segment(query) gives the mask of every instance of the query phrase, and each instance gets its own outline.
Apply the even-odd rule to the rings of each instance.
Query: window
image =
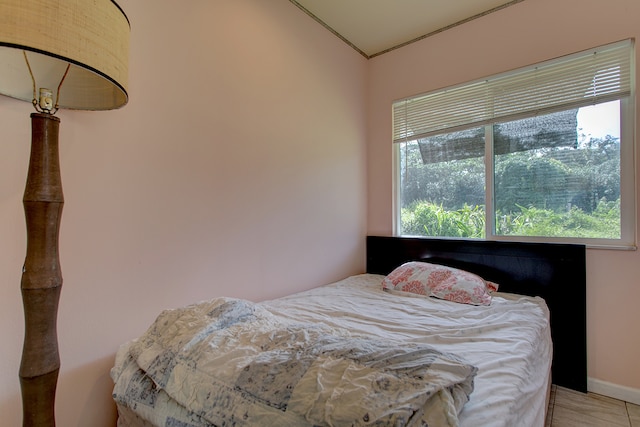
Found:
[[[476,238],[584,243],[593,246],[635,247],[634,119],[633,42],[627,40],[489,78],[398,101],[393,105],[394,137],[396,148],[396,226],[398,234],[440,237]]]

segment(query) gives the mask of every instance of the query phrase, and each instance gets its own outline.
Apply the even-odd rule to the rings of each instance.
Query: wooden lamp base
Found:
[[[58,240],[63,201],[58,148],[59,118],[45,113],[31,113],[32,129],[31,154],[23,202],[24,206],[27,232],[27,248],[21,283],[25,320],[25,334],[21,364],[19,372],[23,404],[23,426],[33,426],[44,427],[55,426],[55,395],[60,362],[57,338],[57,312],[62,283],[62,278],[59,259]]]

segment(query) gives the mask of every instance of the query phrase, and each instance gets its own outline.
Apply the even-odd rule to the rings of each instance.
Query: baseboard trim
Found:
[[[623,386],[592,378],[587,378],[587,385],[588,391],[632,403],[640,405],[640,389]]]

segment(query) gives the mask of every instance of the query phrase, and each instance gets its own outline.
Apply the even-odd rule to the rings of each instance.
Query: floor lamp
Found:
[[[57,338],[57,313],[62,281],[58,251],[58,238],[63,199],[58,150],[58,133],[60,120],[54,115],[59,108],[86,110],[105,110],[118,108],[128,103],[127,84],[130,27],[128,19],[120,7],[112,0],[0,0],[0,94],[33,103],[36,112],[31,114],[32,132],[30,159],[23,201],[27,233],[27,248],[21,283],[25,322],[25,335],[19,375],[23,402],[23,426],[55,426],[55,395],[60,362]]]

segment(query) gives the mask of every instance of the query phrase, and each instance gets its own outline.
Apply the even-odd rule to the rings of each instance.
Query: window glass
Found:
[[[620,158],[619,101],[494,125],[494,162],[495,234],[500,235],[558,237],[617,239],[621,238],[620,227]]]
[[[477,238],[514,236],[590,240],[594,239],[617,240],[621,238],[621,101],[616,100],[592,106],[578,108],[423,138],[399,144],[399,190],[400,201],[399,234],[439,237]]]
[[[411,235],[485,238],[485,166],[484,162],[485,144],[485,135],[484,126],[464,131],[445,134],[409,142],[401,144],[401,234]]]

